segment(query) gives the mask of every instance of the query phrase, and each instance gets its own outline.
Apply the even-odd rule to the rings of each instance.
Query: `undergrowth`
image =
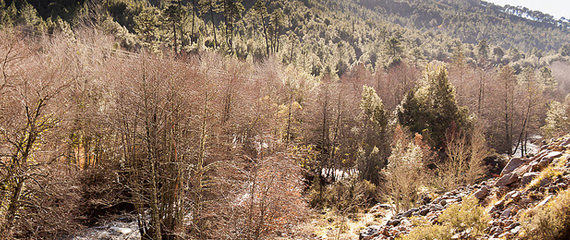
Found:
[[[461,233],[468,233],[469,237],[474,238],[484,235],[484,229],[487,227],[490,217],[482,206],[480,206],[477,199],[472,196],[464,198],[462,203],[458,204],[454,204],[447,208],[439,217],[439,224],[433,224],[428,222],[423,218],[415,219],[414,222],[415,228],[411,231],[409,235],[398,238],[401,240],[442,240],[453,239],[454,235]]]

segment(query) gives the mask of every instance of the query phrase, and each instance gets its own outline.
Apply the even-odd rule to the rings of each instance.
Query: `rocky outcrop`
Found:
[[[424,216],[426,220],[432,223],[438,223],[438,218],[447,207],[454,203],[460,203],[465,196],[475,196],[493,219],[488,223],[484,239],[518,239],[521,231],[520,216],[526,209],[547,204],[558,191],[567,189],[570,183],[570,159],[570,139],[570,135],[542,147],[538,153],[530,159],[520,158],[513,158],[504,167],[499,177],[490,179],[474,185],[459,188],[443,194],[424,205],[396,214],[382,225],[376,225],[366,228],[361,235],[361,239],[394,239],[399,236],[407,234],[412,230],[411,217],[418,216]],[[457,234],[458,239],[467,238],[469,233]],[[551,170],[547,172],[541,172],[547,168]]]
[[[528,159],[518,158],[512,158],[507,164],[504,168],[501,173],[501,176],[503,176],[512,172],[516,169],[522,166],[522,165],[526,165],[529,161]]]

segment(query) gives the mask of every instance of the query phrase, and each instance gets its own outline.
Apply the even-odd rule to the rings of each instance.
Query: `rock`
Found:
[[[438,218],[441,213],[442,212],[429,212],[426,216],[425,218],[431,223],[434,224],[438,221]]]
[[[506,200],[510,200],[508,199],[512,198],[513,195],[517,193],[517,190],[512,190],[514,191],[511,191],[506,194],[505,193],[504,199]]]
[[[503,169],[501,173],[501,176],[505,176],[504,175],[512,172],[516,169],[524,165],[525,165],[529,162],[527,159],[517,158],[512,158]]]
[[[525,173],[521,178],[521,184],[526,185],[528,185],[535,177],[539,175],[539,173],[537,172],[528,172],[530,173]]]
[[[359,239],[362,240],[369,240],[373,238],[380,232],[381,226],[377,225],[373,225],[369,226],[360,232]]]
[[[476,192],[475,191],[474,195],[477,199],[482,200],[486,198],[489,194],[489,190],[488,187],[485,186],[483,187]]]
[[[547,197],[542,201],[538,204],[537,203],[537,207],[540,207],[546,205],[553,197],[554,196],[550,195]]]
[[[532,199],[528,198],[522,198],[520,202],[520,204],[526,205],[532,203],[533,201]]]
[[[530,171],[535,172],[539,172],[550,164],[550,158],[543,158],[542,160],[538,161],[534,161],[529,165],[530,167]]]
[[[378,206],[377,204],[378,208],[386,209],[387,210],[392,208],[392,206],[388,204],[378,204]]]
[[[554,152],[551,152],[544,157],[545,158],[550,158],[551,160],[555,158],[557,158],[561,156],[562,156],[562,152],[556,151],[552,151]]]
[[[113,227],[111,227],[110,230],[112,234],[117,235],[125,235],[129,234],[133,232],[133,230],[129,228]]]
[[[516,235],[520,232],[521,228],[521,226],[517,226],[512,229],[510,231],[511,234]]]
[[[419,215],[423,216],[427,215],[428,212],[429,214],[430,209],[428,208],[424,208],[426,209],[423,209],[419,211]]]
[[[506,186],[515,182],[519,180],[519,178],[517,174],[513,173],[509,173],[505,175],[497,180],[495,184],[496,187]]]
[[[386,224],[386,225],[391,226],[396,226],[400,224],[401,220],[399,219],[391,219],[393,220],[389,220]]]
[[[511,214],[512,208],[510,207],[508,208],[501,213],[500,216],[502,218],[508,218]]]
[[[566,140],[565,139],[564,143],[563,143],[560,145],[564,147],[568,147],[569,144],[570,146],[570,138]]]
[[[510,219],[507,219],[501,222],[503,228],[510,228],[508,227],[513,226],[513,227],[516,225],[512,225],[515,223],[514,220]]]
[[[531,164],[531,171],[536,172],[540,171],[549,165],[555,157],[559,156],[561,155],[557,155],[562,153],[558,152],[553,152],[542,158],[538,161],[533,161]],[[549,157],[551,156],[556,156],[554,157]],[[556,154],[552,154],[555,153],[557,153]]]
[[[489,209],[488,213],[491,214],[492,214],[497,212],[501,209],[495,205],[493,206]]]
[[[542,187],[549,185],[552,181],[553,180],[549,178],[545,178],[541,180],[540,179],[540,183],[539,186]]]
[[[403,213],[403,217],[409,217],[415,212],[419,210],[417,208],[413,208]]]
[[[505,202],[504,200],[499,200],[501,201],[498,201],[493,205],[500,208],[503,207],[503,206]]]
[[[515,222],[510,224],[504,229],[506,230],[510,230],[515,228],[520,225],[518,222]]]

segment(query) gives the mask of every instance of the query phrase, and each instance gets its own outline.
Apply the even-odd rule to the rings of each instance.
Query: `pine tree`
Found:
[[[445,136],[447,129],[454,125],[460,129],[469,128],[468,111],[466,108],[458,106],[455,98],[455,90],[449,81],[446,68],[442,66],[435,68],[429,65],[426,69],[425,76],[419,88],[414,91],[409,92],[401,104],[398,109],[397,115],[399,123],[409,128],[411,132],[419,133],[427,137],[436,148],[441,148],[444,146]]]
[[[221,9],[219,0],[199,0],[199,4],[200,8],[202,14],[209,14],[210,19],[212,23],[212,26],[214,41],[213,45],[215,49],[216,47],[217,49],[218,45],[216,30],[216,25],[214,15],[216,13],[218,13],[223,10]]]
[[[225,37],[228,48],[233,53],[233,38],[237,22],[241,17],[242,14],[245,10],[241,0],[223,0],[223,6],[225,25],[226,26],[225,31]]]
[[[546,138],[557,137],[565,133],[567,133],[570,129],[570,123],[568,115],[567,106],[557,101],[552,101],[549,105],[549,109],[546,115],[545,124],[541,129],[543,133]]]
[[[363,89],[360,105],[362,121],[362,142],[360,148],[358,167],[362,178],[377,184],[379,181],[378,174],[380,170],[386,166],[389,146],[387,144],[387,118],[382,101],[375,91],[372,87],[364,86]]]

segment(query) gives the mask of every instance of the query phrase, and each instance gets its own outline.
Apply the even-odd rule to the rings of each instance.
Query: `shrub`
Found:
[[[441,240],[452,239],[452,228],[448,225],[444,225],[430,224],[424,219],[418,219],[413,222],[417,227],[412,230],[409,235],[400,238],[400,240],[437,240],[435,239]]]
[[[483,207],[478,205],[478,200],[473,195],[468,197],[464,198],[462,204],[454,204],[447,208],[438,219],[445,224],[451,225],[452,229],[457,232],[461,232],[470,229],[471,235],[473,236],[477,236],[482,234],[487,225],[490,220],[490,218]]]
[[[478,205],[478,200],[472,196],[464,198],[462,204],[453,204],[445,210],[443,212],[438,219],[441,224],[432,224],[422,219],[416,220],[414,225],[418,226],[412,230],[409,235],[402,237],[402,239],[409,240],[421,239],[424,240],[438,239],[440,240],[451,239],[455,234],[463,232],[469,232],[470,237],[475,238],[482,236],[490,218],[483,207]]]
[[[547,240],[556,239],[570,239],[570,190],[566,190],[566,191],[559,193],[557,197],[544,206],[527,211],[522,217],[523,234],[525,239],[543,239]]]
[[[353,175],[329,185],[324,186],[318,181],[313,181],[311,188],[309,191],[309,196],[310,202],[313,207],[320,206],[320,207],[333,208],[340,211],[347,212],[355,212],[362,208],[367,206],[376,196],[376,186],[368,181],[366,180],[360,180],[357,175]]]

